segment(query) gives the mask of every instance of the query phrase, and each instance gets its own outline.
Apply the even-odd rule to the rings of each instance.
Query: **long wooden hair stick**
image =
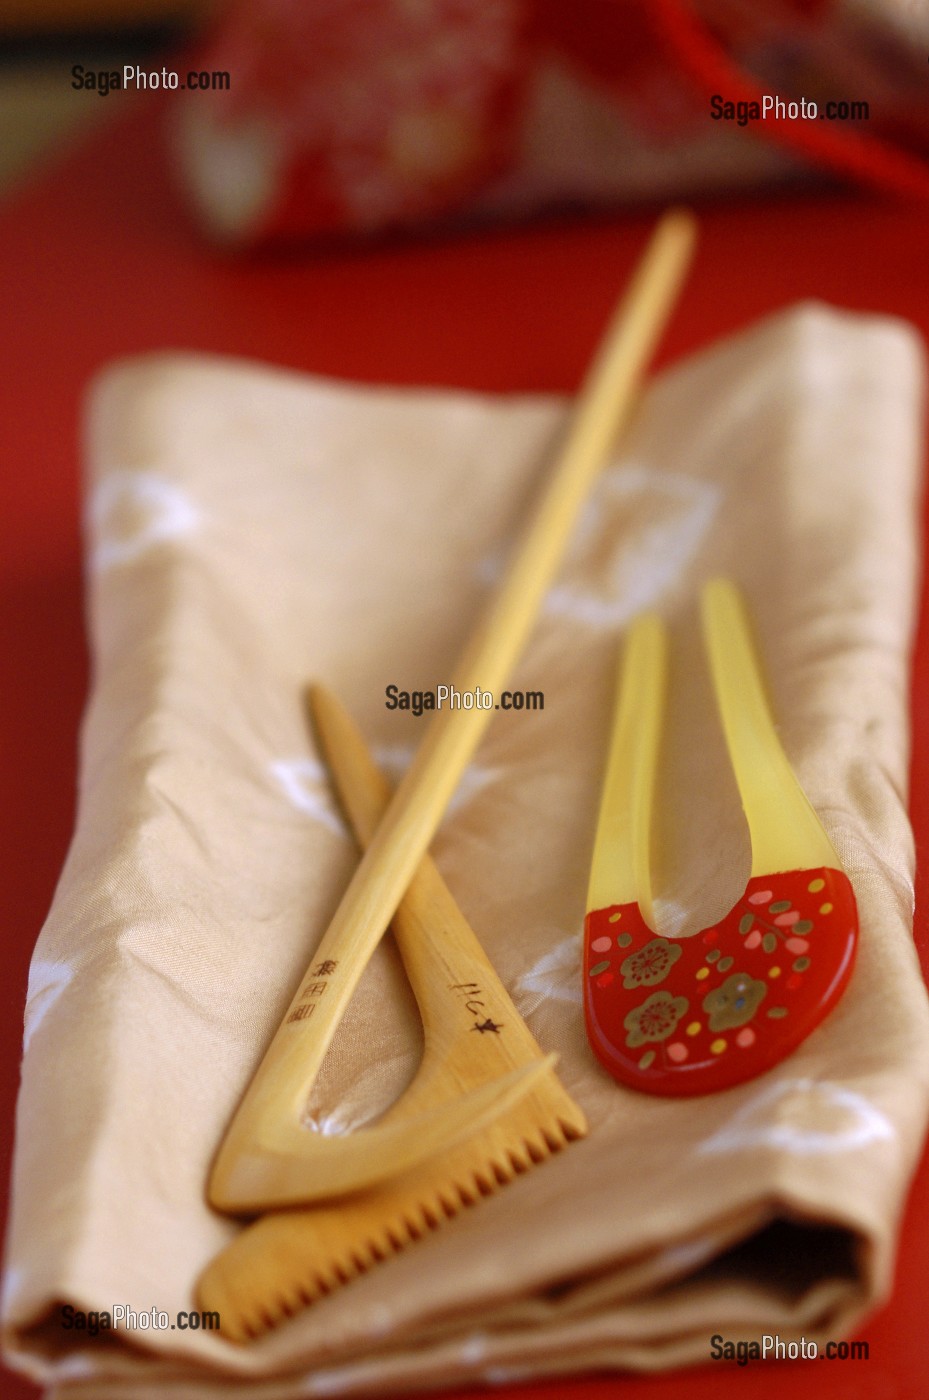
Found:
[[[646,369],[679,291],[694,243],[695,221],[686,211],[672,211],[660,221],[622,299],[582,385],[570,427],[548,483],[492,605],[479,622],[456,669],[453,684],[459,690],[500,692],[525,642],[562,557],[581,506],[632,411]],[[341,1014],[439,824],[450,799],[493,711],[476,708],[438,710],[313,958],[313,966],[332,965],[326,988],[327,1011]],[[236,1157],[260,1140],[271,1141],[285,1117],[297,1122],[330,1041],[337,1017],[326,1016],[327,1034],[317,1035],[311,1016],[302,1017],[299,988],[237,1112],[218,1157],[211,1182],[211,1198],[228,1209],[236,1194],[231,1184]]]

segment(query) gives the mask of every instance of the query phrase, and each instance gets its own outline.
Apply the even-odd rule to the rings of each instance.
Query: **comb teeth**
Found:
[[[464,1209],[475,1205],[583,1135],[575,1120],[551,1117],[543,1128],[536,1118],[530,1131],[518,1134],[489,1130],[442,1162],[447,1171],[441,1184],[434,1182],[435,1164],[427,1165],[390,1184],[342,1201],[339,1205],[271,1212],[247,1228],[204,1272],[197,1291],[200,1305],[219,1312],[223,1334],[235,1341],[254,1340],[437,1229]]]
[[[405,1170],[384,1162],[384,1179],[364,1190],[337,1173],[314,1186],[346,1192],[335,1203],[325,1200],[311,1208],[273,1210],[248,1228],[205,1270],[198,1287],[199,1302],[220,1314],[222,1331],[235,1341],[256,1337],[397,1252],[540,1163],[586,1131],[584,1116],[554,1074],[555,1055],[545,1055],[526,1027],[432,862],[423,859],[396,911],[391,925],[423,1020],[425,1049],[418,1075],[389,1112],[391,1140],[417,1131],[410,1125],[441,1108],[458,1112],[457,1131],[471,1134]],[[313,713],[349,816],[366,844],[389,801],[389,790],[366,755],[364,743],[333,698],[317,690]],[[469,1026],[463,1018],[449,1019],[449,993],[465,992],[469,1017],[496,1007],[495,1016]],[[497,1094],[508,1079],[510,1089],[476,1125],[473,1094]],[[506,1036],[491,1035],[478,1054],[470,1030],[499,1032],[506,1025]],[[359,1160],[372,1150],[362,1139],[353,1146]]]

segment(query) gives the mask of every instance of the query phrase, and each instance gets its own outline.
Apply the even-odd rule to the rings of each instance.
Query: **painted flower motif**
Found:
[[[663,938],[654,938],[635,953],[630,955],[622,962],[620,970],[624,977],[623,985],[625,989],[654,985],[664,980],[673,965],[681,955],[682,950],[679,944],[673,944]]]
[[[627,1030],[626,1044],[632,1049],[648,1042],[662,1041],[672,1034],[681,1018],[688,1009],[689,1003],[685,997],[674,997],[667,991],[654,993],[625,1017],[624,1024]]]
[[[709,1018],[709,1027],[712,1031],[725,1030],[741,1026],[750,1020],[766,995],[767,987],[763,981],[752,978],[744,973],[734,973],[704,998],[702,1006]]]

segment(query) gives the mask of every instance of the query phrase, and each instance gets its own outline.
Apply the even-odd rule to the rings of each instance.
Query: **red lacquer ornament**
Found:
[[[752,873],[742,898],[719,924],[688,938],[668,938],[655,933],[648,855],[652,797],[663,701],[666,644],[663,626],[655,616],[644,616],[631,628],[601,808],[585,922],[584,999],[587,1033],[593,1052],[614,1077],[635,1088],[662,1095],[699,1094],[727,1088],[766,1071],[794,1050],[840,999],[851,975],[858,938],[857,908],[851,885],[820,822],[798,784],[778,740],[762,686],[741,599],[731,583],[717,579],[703,591],[703,622],[717,700],[752,842]]]

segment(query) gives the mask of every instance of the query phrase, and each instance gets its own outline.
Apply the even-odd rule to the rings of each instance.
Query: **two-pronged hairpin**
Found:
[[[630,629],[602,800],[585,920],[584,997],[588,1037],[598,1059],[620,1082],[662,1095],[700,1094],[729,1087],[764,1072],[788,1055],[816,1028],[842,995],[852,971],[858,936],[857,910],[851,884],[821,823],[799,785],[779,741],[763,687],[743,601],[731,581],[716,580],[705,587],[702,599],[703,630],[719,711],[753,847],[750,879],[739,901],[721,922],[690,937],[670,938],[656,933],[649,859],[652,802],[664,696],[666,640],[664,626],[654,614],[641,617]]]

